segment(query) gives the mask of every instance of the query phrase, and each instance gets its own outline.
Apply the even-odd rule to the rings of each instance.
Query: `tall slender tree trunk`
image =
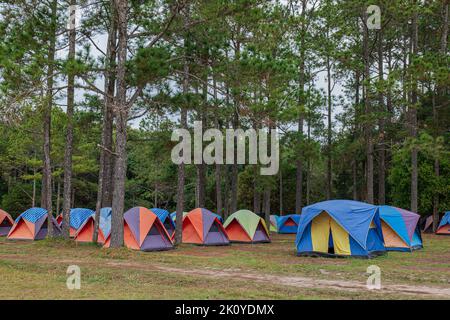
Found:
[[[283,215],[283,177],[281,167],[279,170],[279,214],[282,215]]]
[[[380,89],[378,98],[379,102],[379,108],[381,114],[379,120],[379,147],[378,180],[378,204],[385,204],[385,164],[386,159],[385,142],[385,112],[384,97],[382,89]],[[379,79],[380,83],[384,80],[383,59],[383,30],[380,28],[378,36],[378,65]]]
[[[189,62],[187,57],[189,56],[188,47],[189,47],[188,28],[190,17],[189,4],[185,10],[184,19],[185,35],[184,44],[185,56],[184,60],[183,77],[183,82],[182,86],[183,90],[183,94],[185,99],[185,105],[181,109],[181,115],[180,124],[183,129],[187,129],[188,94],[189,92]],[[177,196],[176,215],[175,245],[178,245],[182,243],[182,228],[183,222],[184,200],[185,171],[185,163],[178,164]]]
[[[72,71],[68,75],[67,102],[67,118],[66,139],[64,161],[64,179],[63,202],[63,207],[62,234],[64,238],[69,239],[70,237],[70,218],[72,179],[72,164],[73,142],[73,129],[74,99],[75,87],[74,89],[75,79],[75,75]],[[74,20],[70,22],[69,37],[69,47],[68,60],[74,60],[76,52],[76,33],[75,22]],[[76,15],[75,8],[76,0],[71,0],[70,4],[73,10],[70,14],[71,19],[75,19]],[[60,213],[58,209],[57,214]]]
[[[114,172],[114,186],[112,206],[111,240],[110,245],[113,248],[123,246],[124,238],[123,218],[124,208],[125,186],[127,163],[127,154],[126,150],[127,136],[127,124],[129,108],[126,101],[127,97],[126,72],[127,52],[128,34],[127,36],[128,16],[128,0],[115,0],[115,10],[117,13],[118,38],[117,63],[117,91],[115,100],[116,122],[116,158]]]
[[[43,193],[42,191],[44,208],[47,209],[48,215],[48,237],[53,237],[54,235],[53,229],[52,198],[52,184],[51,161],[51,117],[53,102],[54,68],[56,45],[57,19],[57,12],[58,4],[57,0],[53,0],[51,7],[51,13],[52,15],[50,29],[50,40],[48,54],[47,90],[46,94],[46,98],[43,115],[43,128],[44,140],[43,151],[44,155],[43,182]]]
[[[327,172],[326,193],[326,198],[331,200],[332,194],[332,99],[331,76],[331,67],[330,58],[328,55],[326,59],[327,79],[327,124],[328,122],[327,129]]]
[[[449,0],[444,0],[442,14],[443,12],[441,41],[440,52],[442,57],[446,57],[447,49],[449,22]],[[435,192],[433,199],[433,229],[434,233],[438,228],[439,222],[439,194]],[[436,138],[439,134],[439,124],[438,117],[435,100],[435,96],[433,93],[433,120],[435,128],[435,132]],[[440,175],[440,164],[439,159],[437,156],[434,162],[434,171],[436,179],[439,179]],[[443,97],[445,99],[446,92],[446,88],[439,88],[438,93],[439,97]]]
[[[235,143],[234,144],[234,160],[232,166],[231,189],[231,204],[230,209],[232,213],[237,212],[238,192],[238,175],[237,152],[237,138],[234,138]],[[233,125],[233,129],[238,129],[239,125],[239,107],[240,103],[239,99],[240,95],[238,94],[233,96],[234,109],[233,122],[232,120]],[[241,43],[237,40],[234,55],[237,63],[240,59],[240,55]],[[237,86],[239,89],[240,85],[238,80]],[[240,34],[240,28],[238,32]]]
[[[311,183],[311,160],[309,155],[308,157],[307,162],[307,166],[306,185],[306,204],[309,205],[310,203]],[[309,115],[308,120],[307,131],[307,135],[308,143],[312,142],[311,141],[311,118]]]
[[[412,212],[418,212],[418,151],[416,147],[413,147],[411,151],[411,208],[410,208]],[[415,140],[417,137],[417,109],[418,105],[417,82],[416,76],[412,75],[412,80],[411,103],[409,110],[410,118],[410,137]],[[412,27],[411,43],[412,41],[412,51],[411,53],[412,57],[416,56],[418,52],[418,17],[417,8],[414,8],[411,29]],[[418,5],[417,0],[413,0],[413,4],[414,6]]]
[[[93,236],[93,242],[97,244],[98,236],[98,232],[100,217],[100,211],[102,207],[112,207],[112,190],[113,192],[112,174],[113,154],[111,154],[112,148],[113,106],[113,99],[115,91],[115,70],[116,56],[117,34],[117,17],[115,11],[114,0],[110,0],[111,11],[110,22],[110,28],[108,34],[105,69],[104,77],[105,81],[105,92],[103,110],[103,115],[101,141],[98,183],[95,218],[95,222]]]
[[[359,128],[358,123],[359,119],[360,99],[360,74],[359,70],[356,70],[355,75],[355,116],[355,122],[353,130],[353,139],[356,141]],[[358,166],[357,155],[355,151],[352,163],[352,177],[353,185],[352,189],[353,195],[353,200],[358,200],[358,191],[357,193],[358,187],[357,178]]]
[[[221,178],[222,172],[222,168],[221,164],[216,163],[215,166],[215,177],[216,199],[216,212],[223,217],[222,191],[222,176]],[[215,77],[213,78],[214,94],[214,102],[215,106],[214,119],[215,128],[219,130],[220,130],[219,117],[218,112],[219,114],[218,98],[217,89],[217,85]]]
[[[197,165],[197,197],[196,202],[197,202],[196,206],[202,208],[205,206],[206,172],[206,166],[202,156],[202,163]],[[208,75],[205,71],[205,74],[202,92],[203,101],[203,105],[200,111],[199,119],[202,121],[202,137],[203,135],[203,127],[207,125],[207,116],[206,118],[207,110],[207,105],[208,101],[207,97],[208,93]],[[207,68],[207,63],[205,63],[205,68]]]
[[[372,112],[371,108],[370,97],[370,73],[369,40],[369,32],[368,28],[366,24],[368,18],[366,8],[364,8],[363,12],[364,22],[363,27],[364,33],[363,41],[364,63],[365,68],[364,71],[365,97],[364,95],[365,109],[365,114],[368,119],[366,120],[365,125],[366,156],[366,176],[367,174],[366,182],[367,196],[366,198],[367,202],[373,204],[374,202],[374,175],[373,152],[372,126],[370,122],[370,116]]]

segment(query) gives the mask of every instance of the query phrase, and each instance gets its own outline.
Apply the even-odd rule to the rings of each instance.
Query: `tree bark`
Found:
[[[332,151],[332,118],[331,120],[332,114],[332,99],[331,76],[331,69],[330,58],[328,55],[326,60],[327,78],[327,125],[327,173],[326,194],[326,198],[329,200],[332,196],[332,159],[331,155]]]
[[[221,174],[222,168],[221,164],[215,164],[215,176],[216,198],[216,212],[223,217],[224,212],[223,214],[222,193]],[[217,103],[218,101],[217,88],[217,84],[215,78],[213,79],[214,93],[214,101],[215,105],[214,120],[215,128],[219,130],[220,130],[219,117],[218,113],[219,113],[218,107],[219,109],[219,107]]]
[[[189,5],[187,5],[185,14],[184,15],[184,23],[185,31],[184,47],[185,53],[183,73],[183,93],[185,100],[185,105],[181,107],[181,118],[180,120],[181,128],[187,129],[187,112],[189,105],[188,106],[189,81],[189,62],[187,57],[189,56],[188,47],[189,47],[188,28],[190,17]],[[185,164],[181,163],[178,167],[177,192],[176,219],[175,244],[178,245],[182,243],[182,228],[183,222],[184,200],[185,171]]]
[[[380,89],[378,98],[379,102],[379,108],[381,114],[379,120],[379,144],[378,183],[378,203],[381,205],[385,204],[385,165],[385,161],[386,155],[384,138],[385,140],[385,112],[384,97],[382,89]],[[380,29],[378,35],[378,64],[379,80],[381,84],[384,79],[383,60],[383,31],[384,30]]]
[[[418,212],[418,150],[414,145],[411,151],[411,208],[410,208],[412,212]],[[414,140],[413,144],[417,138],[417,105],[418,101],[417,86],[417,80],[413,74],[412,77],[411,104],[409,109],[410,119],[410,137]],[[413,12],[412,23],[412,32],[411,37],[412,47],[411,58],[417,55],[418,51],[418,17],[417,8],[414,8]],[[413,5],[418,5],[417,0],[413,0]]]
[[[64,238],[69,239],[70,237],[70,218],[72,179],[72,165],[73,143],[73,129],[74,99],[75,87],[74,89],[75,79],[75,75],[72,71],[68,75],[67,102],[67,117],[66,140],[64,160],[64,178],[63,201],[63,205],[62,234]],[[76,30],[75,25],[71,25],[69,32],[69,45],[68,60],[72,62],[75,58],[76,50]],[[71,0],[70,5],[74,8],[76,4],[76,0]],[[75,12],[70,12],[70,17],[75,20]],[[57,209],[57,214],[60,212]]]
[[[364,71],[365,96],[364,94],[365,109],[365,113],[366,117],[365,126],[366,156],[367,161],[366,166],[367,177],[366,181],[367,195],[366,199],[368,203],[374,204],[374,186],[373,182],[374,178],[373,153],[372,126],[370,116],[372,112],[371,107],[369,91],[370,93],[370,73],[369,40],[369,32],[368,28],[366,24],[368,18],[366,8],[364,8],[363,13],[364,18],[363,31],[364,29],[363,36],[364,34],[363,41],[364,63],[365,68]]]
[[[113,99],[115,91],[115,70],[116,56],[117,34],[117,27],[114,0],[110,0],[111,11],[110,22],[110,28],[108,33],[108,37],[104,78],[105,80],[105,92],[103,110],[103,115],[101,141],[102,148],[100,148],[99,170],[97,196],[93,237],[93,242],[97,244],[98,238],[98,233],[100,217],[100,211],[102,207],[112,207],[112,173],[113,155],[106,150],[112,150],[113,105]]]
[[[43,207],[48,211],[48,237],[53,237],[54,235],[53,229],[52,198],[51,154],[51,116],[53,103],[54,67],[55,60],[56,42],[57,16],[57,12],[58,4],[57,0],[53,0],[51,7],[50,43],[49,44],[48,56],[47,87],[46,98],[43,115],[43,128],[44,140],[43,151],[44,155],[43,182]]]
[[[449,21],[449,1],[445,0],[443,4],[443,13],[442,26],[441,43],[440,50],[442,57],[446,57],[445,56],[447,52],[447,48]],[[433,199],[433,231],[436,232],[438,228],[439,224],[439,193],[435,193]],[[439,124],[437,110],[435,100],[435,96],[433,92],[433,120],[435,128],[435,132],[436,138],[439,134]],[[434,161],[434,168],[435,178],[439,180],[440,174],[440,162],[438,156]],[[439,88],[438,95],[443,97],[445,100],[445,88]]]
[[[127,154],[126,150],[127,136],[127,123],[129,110],[126,99],[127,98],[126,71],[128,34],[127,33],[128,17],[128,0],[115,0],[114,3],[117,16],[118,35],[117,66],[117,92],[115,100],[116,128],[116,158],[114,172],[114,186],[112,208],[111,239],[110,244],[112,248],[123,246],[124,238],[123,218],[124,208],[125,186],[127,162]]]

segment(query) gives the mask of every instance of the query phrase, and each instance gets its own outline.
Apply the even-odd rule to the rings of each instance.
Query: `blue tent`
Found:
[[[446,211],[440,223],[436,232],[436,234],[445,235],[450,235],[450,211]]]
[[[296,214],[289,214],[291,215],[276,216],[277,225],[278,233],[285,234],[296,234],[298,229],[298,225],[300,220],[300,215]]]
[[[296,238],[296,244],[298,255],[327,256],[349,256],[369,258],[386,252],[383,242],[383,237],[382,233],[378,207],[373,205],[355,201],[347,200],[331,200],[314,204],[303,208],[299,223],[298,232]]]
[[[175,223],[171,216],[171,214],[166,210],[158,208],[153,208],[149,210],[151,211],[157,215],[157,216],[164,226],[170,236],[174,236],[173,235],[175,231]]]
[[[418,214],[399,208],[383,205],[379,207],[380,216],[385,247],[389,251],[410,251],[420,249],[423,247],[420,229],[418,225],[420,217]]]
[[[96,213],[92,210],[83,208],[74,208],[70,210],[70,227],[76,230],[78,230],[83,223],[91,216]]]
[[[110,207],[104,207],[106,208],[101,208],[100,213],[100,218],[99,227],[102,231],[105,237],[105,239],[109,236],[111,229],[112,208]]]
[[[48,229],[47,227],[48,223],[47,221],[48,217],[47,210],[40,208],[35,207],[27,210],[17,217],[13,226],[12,226],[8,235],[8,239],[35,240],[39,240],[44,239],[47,235]],[[56,220],[53,216],[51,219],[53,226],[53,231],[55,235],[59,235],[61,231],[59,226]]]

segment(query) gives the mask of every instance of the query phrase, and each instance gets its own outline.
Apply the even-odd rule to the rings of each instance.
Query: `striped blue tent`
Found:
[[[10,231],[8,235],[8,239],[33,240],[39,240],[43,239],[47,236],[48,230],[48,224],[47,220],[48,216],[47,210],[40,208],[35,207],[27,210],[17,217],[13,226]],[[61,232],[60,228],[56,220],[52,216],[53,230],[55,235],[59,235]]]
[[[276,224],[278,233],[285,234],[296,234],[298,229],[298,225],[300,220],[300,215],[294,214],[289,214],[291,215],[276,216],[276,220],[277,222]]]
[[[303,256],[328,256],[359,257],[370,258],[385,253],[386,251],[383,241],[383,237],[378,207],[373,205],[356,201],[346,200],[331,200],[314,204],[303,208],[300,218],[298,232],[296,238],[296,244],[298,255]]]
[[[166,229],[169,235],[172,237],[175,231],[175,223],[171,216],[171,215],[167,210],[159,208],[153,208],[149,210],[151,211],[157,215],[157,216],[162,223]]]

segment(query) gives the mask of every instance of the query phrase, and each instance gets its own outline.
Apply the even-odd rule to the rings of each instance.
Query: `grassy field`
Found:
[[[403,253],[391,252],[387,255],[370,260],[354,259],[302,258],[295,256],[294,235],[273,235],[273,243],[255,245],[235,244],[225,247],[204,247],[184,245],[172,251],[147,253],[122,249],[103,249],[91,244],[78,245],[73,242],[62,241],[14,242],[0,238],[0,299],[418,299],[429,298],[450,299],[450,237],[430,235],[424,235],[424,249],[413,253]],[[374,264],[381,268],[382,290],[367,290],[365,286],[368,275],[365,269]],[[66,286],[66,271],[68,266],[74,264],[81,267],[81,290],[68,290]]]

